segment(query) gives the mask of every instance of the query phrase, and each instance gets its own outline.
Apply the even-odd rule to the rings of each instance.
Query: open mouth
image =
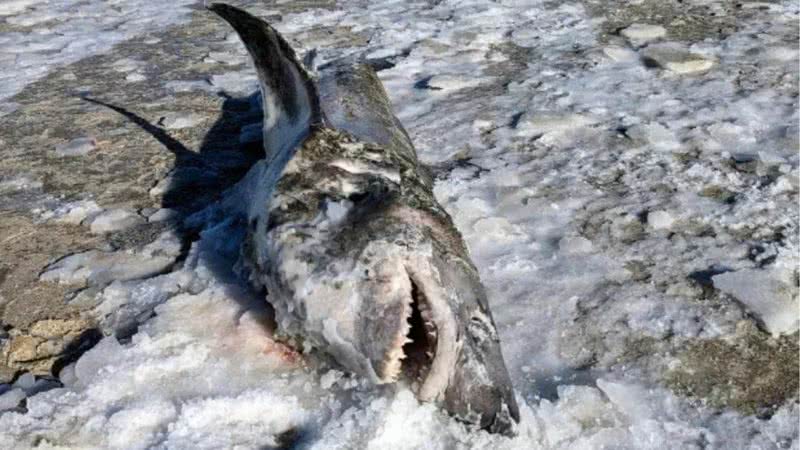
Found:
[[[379,372],[383,382],[406,382],[420,401],[433,401],[441,397],[446,389],[459,352],[459,345],[456,338],[457,328],[449,309],[445,294],[436,281],[427,274],[420,274],[413,268],[407,267],[410,284],[407,293],[407,298],[396,335],[391,346],[387,349]]]
[[[422,385],[429,374],[436,354],[438,332],[434,322],[431,308],[421,289],[412,281],[411,306],[406,319],[409,326],[402,352],[401,377],[409,381],[414,392],[418,393]]]

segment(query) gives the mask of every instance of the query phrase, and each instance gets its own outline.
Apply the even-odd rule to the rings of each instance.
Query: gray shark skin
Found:
[[[390,103],[375,72],[367,65],[334,62],[319,74],[309,73],[284,39],[268,24],[239,9],[219,3],[208,7],[224,19],[238,32],[253,59],[259,76],[264,110],[264,138],[266,157],[252,168],[241,184],[248,221],[248,229],[240,259],[253,284],[267,289],[269,303],[274,307],[279,336],[297,346],[324,351],[346,368],[377,383],[407,382],[419,400],[437,403],[457,419],[490,432],[513,435],[520,416],[486,295],[462,238],[451,219],[433,196],[431,178],[419,163],[412,142],[392,112]]]

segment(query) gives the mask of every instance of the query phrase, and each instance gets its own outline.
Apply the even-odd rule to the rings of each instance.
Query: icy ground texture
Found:
[[[403,386],[375,389],[345,375],[318,355],[299,356],[271,341],[262,301],[231,273],[241,233],[236,221],[214,208],[190,220],[208,223],[180,270],[144,280],[115,281],[97,293],[95,312],[106,332],[131,328],[131,319],[143,322],[129,340],[109,337],[60,374],[64,387],[27,397],[25,414],[10,412],[0,415],[1,447],[187,448],[268,447],[297,442],[308,448],[798,448],[798,407],[793,398],[765,418],[677,394],[665,384],[666,374],[694,370],[682,356],[687,342],[735,342],[745,323],[757,323],[764,335],[786,336],[797,331],[798,212],[797,7],[790,2],[741,6],[758,10],[731,35],[686,43],[645,24],[618,35],[602,35],[603,18],[590,16],[582,4],[553,2],[442,2],[428,3],[386,2],[338,3],[335,9],[284,15],[276,27],[298,41],[320,50],[320,63],[364,48],[328,50],[337,34],[307,32],[322,23],[370,36],[366,57],[387,62],[380,75],[424,162],[432,164],[439,178],[435,192],[464,234],[487,288],[523,414],[517,439],[470,433],[430,405],[419,405]],[[16,403],[31,388],[22,383],[0,396],[0,405]],[[206,88],[206,84],[183,83],[181,89]],[[241,54],[240,44],[231,39],[230,52]]]
[[[95,54],[108,52],[116,43],[187,20],[191,11],[185,6],[197,3],[197,0],[178,0],[166,2],[155,2],[147,0],[93,0],[89,1],[51,0],[5,0],[0,3],[0,115],[12,111],[15,105],[4,101],[17,93],[26,85],[44,76],[55,67],[71,63]]]

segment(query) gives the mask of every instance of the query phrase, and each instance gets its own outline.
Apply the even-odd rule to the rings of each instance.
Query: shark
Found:
[[[206,7],[231,25],[247,49],[258,75],[263,113],[263,144],[265,157],[252,167],[243,180],[241,203],[246,215],[246,234],[241,248],[240,265],[250,283],[266,291],[266,299],[275,311],[276,336],[302,351],[322,351],[345,369],[377,384],[406,383],[420,402],[432,402],[469,427],[514,436],[519,410],[485,289],[463,239],[450,216],[434,197],[432,175],[419,161],[412,140],[392,110],[391,103],[375,70],[368,64],[347,57],[311,71],[284,37],[267,22],[235,7],[217,2]]]

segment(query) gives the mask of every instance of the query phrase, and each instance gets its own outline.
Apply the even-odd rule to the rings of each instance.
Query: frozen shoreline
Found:
[[[369,35],[367,58],[387,61],[379,74],[423,161],[438,173],[435,195],[449,211],[467,242],[488,291],[503,349],[524,414],[519,436],[513,440],[469,432],[430,405],[419,405],[406,388],[374,388],[337,371],[335,365],[314,354],[299,359],[271,340],[260,299],[229,271],[235,263],[241,233],[237,223],[212,209],[191,219],[206,227],[179,268],[145,279],[122,280],[117,274],[92,277],[97,254],[126,268],[154,270],[139,260],[158,253],[166,266],[179,255],[168,231],[145,250],[101,253],[63,261],[60,271],[49,272],[50,283],[70,276],[97,281],[95,297],[84,299],[107,334],[122,328],[136,330],[129,340],[107,337],[61,374],[64,385],[26,398],[26,411],[0,413],[0,445],[4,447],[219,448],[241,444],[245,449],[296,441],[309,448],[799,448],[796,394],[764,418],[742,412],[762,399],[724,372],[730,360],[720,359],[718,371],[697,365],[696,348],[742,350],[742,367],[778,359],[785,353],[751,356],[753,349],[778,352],[780,339],[797,341],[798,188],[797,50],[789,42],[796,38],[798,8],[787,1],[757,10],[729,36],[692,41],[674,39],[672,24],[641,24],[611,36],[602,33],[604,19],[591,15],[581,3],[555,5],[539,2],[340,3],[336,8],[282,14],[277,28],[308,48],[317,47],[322,62],[363,48],[346,44]],[[219,32],[225,51],[214,53],[228,71],[205,79],[159,79],[168,92],[250,92],[254,89],[240,43]],[[73,220],[87,228],[108,205],[81,203],[39,213],[44,221]],[[9,404],[35,386],[4,387],[0,405]],[[180,2],[153,27],[188,18]],[[768,383],[779,384],[782,366],[769,366]],[[134,61],[120,60],[122,75],[141,70]],[[276,17],[281,5],[254,8],[263,15]],[[700,394],[704,379],[721,380],[710,392]],[[323,23],[335,30],[330,33],[314,33]],[[27,82],[39,75],[13,72]],[[183,118],[188,129],[204,122]],[[695,389],[701,398],[680,396]]]

